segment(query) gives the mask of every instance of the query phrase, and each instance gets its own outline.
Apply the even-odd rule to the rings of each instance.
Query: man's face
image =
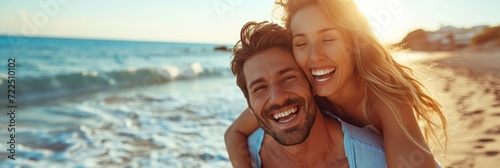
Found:
[[[279,48],[271,48],[257,54],[244,63],[244,70],[249,97],[250,107],[253,111],[261,127],[277,141],[281,144],[287,146],[299,144],[306,140],[312,127],[318,109],[311,94],[310,85],[298,66],[295,62],[291,53]]]

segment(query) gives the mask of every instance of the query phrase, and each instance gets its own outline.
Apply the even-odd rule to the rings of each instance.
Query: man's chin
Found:
[[[290,128],[286,130],[283,130],[283,132],[277,134],[275,133],[270,135],[276,140],[276,141],[282,145],[287,146],[291,146],[303,143],[307,138],[309,134],[310,131],[306,130],[308,129],[300,129],[300,127],[293,127],[295,128]]]

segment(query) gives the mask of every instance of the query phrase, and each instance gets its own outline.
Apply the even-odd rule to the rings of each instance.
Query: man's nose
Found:
[[[275,104],[282,105],[289,97],[289,93],[281,86],[274,86],[271,88],[270,97],[270,102],[271,104]]]

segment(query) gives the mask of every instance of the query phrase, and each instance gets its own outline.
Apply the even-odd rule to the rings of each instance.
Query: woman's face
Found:
[[[351,44],[340,31],[339,27],[335,25],[328,19],[326,15],[322,13],[319,7],[315,5],[310,5],[297,11],[291,20],[290,26],[293,40],[293,51],[296,62],[304,72],[308,78],[316,94],[320,96],[328,96],[336,94],[352,77],[355,66],[353,57],[351,57],[352,53]]]

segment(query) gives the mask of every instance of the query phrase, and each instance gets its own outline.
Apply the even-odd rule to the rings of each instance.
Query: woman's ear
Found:
[[[346,50],[349,56],[350,54],[350,56],[354,55],[354,49],[357,47],[355,39],[351,39],[351,40],[347,42],[348,46],[346,46]]]
[[[346,39],[349,39],[346,41],[349,46],[347,47],[346,48],[347,53],[352,56],[353,56],[357,53],[359,53],[361,49],[369,46],[369,44],[367,41],[363,40],[362,36],[358,34],[354,34]]]

